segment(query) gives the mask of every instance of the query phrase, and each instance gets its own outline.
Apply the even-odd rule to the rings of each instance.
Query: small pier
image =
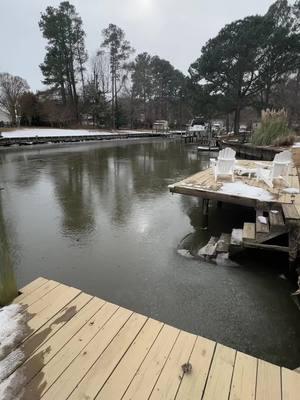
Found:
[[[23,305],[29,318],[28,325],[30,332],[19,347],[25,356],[24,362],[10,376],[12,386],[15,379],[21,381],[24,392],[21,398],[25,400],[75,399],[104,400],[158,400],[162,399],[177,400],[299,400],[300,386],[300,374],[286,368],[274,365],[202,337],[181,330],[82,292],[78,289],[43,278],[38,278],[20,290],[21,294],[13,301]]]
[[[292,168],[288,179],[289,187],[283,186],[281,182],[276,182],[272,188],[262,181],[258,181],[254,175],[256,167],[256,162],[252,160],[238,160],[236,166],[235,183],[224,179],[216,181],[211,167],[179,182],[169,186],[170,192],[198,197],[203,199],[203,212],[208,213],[208,203],[211,199],[220,203],[230,203],[254,208],[256,217],[254,221],[244,221],[244,225],[235,229],[230,233],[217,238],[212,238],[202,251],[201,255],[213,258],[217,256],[219,252],[226,252],[238,248],[255,248],[265,250],[285,252],[289,254],[290,272],[295,273],[296,261],[299,257],[300,235],[300,201],[298,173],[296,167]],[[272,240],[283,235],[287,235],[286,245],[272,244]],[[267,166],[271,163],[266,161],[259,163]]]

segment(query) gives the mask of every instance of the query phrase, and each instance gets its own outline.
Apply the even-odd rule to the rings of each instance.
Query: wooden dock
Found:
[[[219,179],[216,183],[211,167],[179,182],[169,186],[170,192],[198,197],[204,199],[203,210],[207,214],[209,200],[240,205],[254,208],[256,215],[255,221],[244,221],[244,225],[232,230],[231,237],[227,235],[226,246],[227,251],[234,250],[234,246],[264,250],[285,252],[289,254],[289,271],[294,274],[297,268],[296,261],[300,256],[300,202],[298,168],[292,167],[288,179],[289,189],[280,181],[275,181],[272,189],[265,182],[257,180],[253,173],[256,168],[257,162],[253,160],[237,160],[236,167],[240,174],[235,174],[235,184],[227,179]],[[219,238],[215,238],[208,243],[207,248],[201,249],[201,255],[210,258],[216,258],[219,252],[224,252],[223,248],[224,236]],[[288,245],[273,244],[272,240],[283,235],[288,235]],[[240,237],[239,244],[234,238],[232,241],[233,236]],[[271,162],[259,162],[267,166]],[[262,217],[266,223],[260,222]],[[240,186],[241,193],[238,192]]]
[[[240,194],[229,194],[222,191],[223,184],[227,182],[232,182],[225,179],[220,179],[216,182],[211,168],[206,168],[208,169],[199,172],[179,182],[169,185],[170,192],[194,196],[224,202],[233,203],[246,206],[255,207],[259,205],[259,203],[266,202],[254,197],[244,196]],[[285,192],[286,187],[279,182],[275,184],[273,188],[271,188],[262,181],[257,181],[256,177],[252,176],[235,174],[235,182],[240,182],[249,185],[253,187],[262,189],[271,195],[272,199],[267,201],[267,203],[274,204],[295,204],[300,216],[300,194],[295,194],[295,195]],[[251,160],[237,160],[237,167],[245,170],[255,170],[257,161]],[[292,168],[289,177],[289,187],[294,188],[299,190],[299,181],[296,168]],[[270,165],[270,162],[266,161],[264,162],[260,162],[260,164]]]
[[[84,293],[77,289],[42,278],[38,278],[21,289],[21,295],[13,302],[23,304],[29,317],[28,325],[30,332],[19,348],[25,353],[25,361],[10,377],[22,377],[24,392],[21,398],[25,400],[63,400],[67,399],[140,400],[148,399],[205,400],[299,400],[300,392],[300,374],[291,370],[274,365],[217,343],[208,339],[185,332],[160,322]]]

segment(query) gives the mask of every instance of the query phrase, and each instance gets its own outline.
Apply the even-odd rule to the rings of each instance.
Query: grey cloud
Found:
[[[127,37],[137,52],[145,51],[169,60],[177,68],[186,73],[189,66],[200,54],[201,48],[209,38],[215,36],[224,25],[236,19],[253,14],[263,14],[273,2],[272,0],[254,0],[250,1],[240,0],[177,0],[71,0],[82,18],[87,35],[86,43],[90,56],[95,52],[101,41],[101,30],[112,22],[118,25],[124,29]],[[0,71],[8,72],[19,75],[26,79],[33,90],[42,88],[39,64],[43,61],[45,44],[38,26],[40,14],[49,5],[57,6],[60,0],[0,0]]]

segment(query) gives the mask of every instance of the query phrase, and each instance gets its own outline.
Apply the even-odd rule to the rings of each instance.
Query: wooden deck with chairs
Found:
[[[218,178],[216,183],[212,168],[207,169],[190,176],[179,182],[169,185],[169,192],[200,197],[218,201],[255,207],[261,202],[273,204],[294,204],[300,214],[300,194],[292,194],[287,192],[288,187],[283,184],[282,181],[275,181],[273,188],[270,188],[265,182],[257,180],[254,172],[258,162],[253,160],[237,160],[237,173],[235,173],[235,183],[239,182],[264,191],[267,199],[256,197],[254,191],[253,196],[233,191],[229,192],[224,191],[224,184],[231,182],[231,180],[226,178]],[[291,169],[289,176],[289,188],[291,188],[299,190],[299,182],[297,170],[295,167]],[[268,166],[272,163],[268,161],[261,161],[259,164]],[[246,173],[250,170],[250,176]],[[240,170],[240,176],[238,173]]]
[[[25,353],[25,361],[11,376],[12,381],[22,379],[24,392],[21,398],[25,400],[63,400],[67,399],[140,400],[148,399],[207,400],[299,400],[300,392],[300,374],[244,354],[205,338],[191,334],[84,293],[77,289],[43,278],[39,278],[21,289],[21,294],[14,302],[23,304],[29,317],[28,325],[30,332],[19,348]]]

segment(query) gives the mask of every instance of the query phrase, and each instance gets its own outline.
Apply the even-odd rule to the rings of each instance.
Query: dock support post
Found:
[[[208,215],[209,200],[207,199],[203,199],[202,206],[202,211],[204,216]]]
[[[296,275],[297,267],[299,267],[300,263],[300,227],[299,223],[292,223],[290,224],[289,235],[289,273],[291,277],[295,277]]]
[[[209,205],[209,199],[203,199],[202,202],[202,213],[203,217],[202,222],[202,226],[203,228],[207,228],[208,227],[208,223]]]

